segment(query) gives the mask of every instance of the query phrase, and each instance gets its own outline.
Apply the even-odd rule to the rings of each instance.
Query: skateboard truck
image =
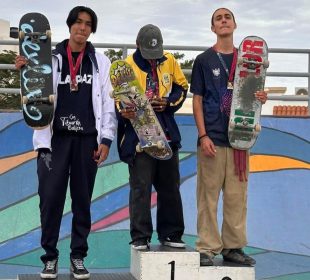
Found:
[[[238,65],[244,64],[244,63],[249,65],[249,67],[248,68],[252,70],[252,69],[255,70],[256,66],[259,65],[263,65],[264,68],[268,68],[269,66],[269,61],[267,60],[263,60],[265,61],[260,62],[254,59],[243,57],[242,57],[238,59]]]
[[[18,39],[18,38],[19,34],[18,36],[19,31],[18,33],[18,27],[10,27],[10,38]]]
[[[233,128],[242,129],[253,131],[253,130],[258,133],[259,132],[261,131],[261,127],[260,124],[255,124],[254,126],[250,124],[249,123],[247,120],[244,120],[244,121],[236,123],[237,122],[231,121],[229,124],[230,128],[235,129]]]
[[[165,147],[165,143],[162,141],[160,140],[156,143],[148,142],[146,145],[142,146],[141,143],[138,143],[136,146],[136,152],[138,152],[139,153],[144,151],[144,149],[155,147],[157,147],[159,149],[164,149]]]
[[[44,103],[53,104],[54,102],[54,95],[52,94],[53,95],[49,95],[49,97],[33,96],[28,98],[27,96],[22,96],[22,104],[29,104]]]
[[[119,95],[127,94],[125,95],[132,93],[131,89],[124,89],[123,91],[119,91],[115,92],[115,90],[112,90],[109,94],[111,98],[114,98],[118,96]]]
[[[19,37],[22,41],[27,35],[30,38],[32,43],[39,43],[40,41],[44,41],[50,38],[51,38],[51,32],[50,30],[46,30],[46,32],[30,32],[28,33],[23,31],[19,31]]]

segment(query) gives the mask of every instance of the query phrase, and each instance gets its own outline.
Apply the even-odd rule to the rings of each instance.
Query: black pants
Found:
[[[91,225],[90,204],[97,170],[97,166],[92,157],[94,151],[97,147],[96,136],[56,135],[54,134],[52,138],[52,152],[46,149],[40,150],[38,155],[37,166],[37,170],[39,182],[39,188],[41,223],[42,232],[41,241],[41,245],[45,252],[41,259],[43,262],[57,258],[58,254],[57,245],[67,189],[69,178],[70,180],[70,191],[72,202],[71,207],[73,216],[72,220],[71,243],[71,256],[77,258],[82,258],[86,257],[88,248],[87,239],[90,231]]]
[[[170,160],[159,160],[155,159],[143,152],[137,153],[133,165],[129,165],[130,181],[130,196],[129,200],[130,218],[130,230],[132,241],[144,238],[150,240],[153,232],[151,212],[151,193],[153,184],[157,194],[157,227],[158,239],[160,240],[170,236],[174,236],[181,237],[184,232],[184,225],[182,203],[179,189],[180,185],[179,162],[178,153],[176,150]]]

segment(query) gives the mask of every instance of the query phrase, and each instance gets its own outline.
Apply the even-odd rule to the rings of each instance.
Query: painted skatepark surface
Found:
[[[291,280],[301,280],[310,279],[310,218],[308,214],[310,210],[310,141],[309,118],[288,118],[262,117],[263,129],[254,147],[251,151],[248,197],[248,246],[245,250],[256,259],[256,279]],[[32,131],[24,122],[20,113],[0,113],[0,279],[16,279],[16,275],[22,273],[38,273],[41,269],[40,228],[36,171],[36,153],[32,151]],[[89,254],[85,262],[91,272],[128,271],[130,263],[128,204],[129,187],[127,166],[119,161],[114,142],[106,165],[98,170],[92,202],[92,231],[89,238]],[[180,156],[181,189],[186,229],[184,239],[188,245],[195,246],[196,232],[196,129],[193,117],[188,115],[178,115],[177,119],[183,138]],[[59,242],[60,258],[60,272],[67,273],[69,265],[69,245],[71,224],[70,198],[68,194],[62,222]],[[153,218],[156,211],[156,192],[152,194]],[[157,237],[154,232],[152,243],[157,244]],[[219,225],[221,222],[222,211],[220,204]]]

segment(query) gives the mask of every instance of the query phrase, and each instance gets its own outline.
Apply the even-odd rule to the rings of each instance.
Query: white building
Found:
[[[10,40],[10,22],[2,19],[0,19],[0,40]],[[0,45],[0,52],[2,52],[4,50],[10,50],[14,51],[18,53],[18,46],[11,46],[13,45],[6,46]]]

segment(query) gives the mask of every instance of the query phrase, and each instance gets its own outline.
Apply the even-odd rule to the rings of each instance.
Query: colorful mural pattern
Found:
[[[264,117],[262,121],[263,129],[256,144],[251,152],[250,165],[248,219],[248,236],[249,246],[246,250],[257,259],[256,274],[257,279],[300,280],[310,278],[310,246],[309,242],[310,226],[310,215],[303,215],[310,212],[309,198],[310,194],[310,141],[309,118],[282,118]],[[39,257],[42,252],[40,248],[40,227],[37,189],[36,166],[36,154],[32,149],[32,130],[26,126],[19,113],[0,113],[0,120],[0,279],[15,278],[17,273],[37,273],[41,267]],[[90,250],[86,263],[92,271],[127,270],[129,266],[128,197],[129,191],[127,166],[119,161],[116,150],[113,143],[109,159],[104,167],[99,170],[96,179],[92,205],[92,232],[89,238]],[[183,147],[180,154],[181,190],[183,199],[186,228],[185,240],[187,244],[195,246],[196,230],[196,200],[195,196],[196,182],[196,130],[192,116],[178,116],[177,120],[183,137]],[[69,264],[68,260],[71,225],[70,198],[68,194],[64,211],[59,244],[60,254],[60,266],[65,272]],[[156,211],[156,192],[152,196],[153,216]],[[157,243],[155,233],[151,243]],[[219,212],[219,223],[221,220],[221,211]]]

